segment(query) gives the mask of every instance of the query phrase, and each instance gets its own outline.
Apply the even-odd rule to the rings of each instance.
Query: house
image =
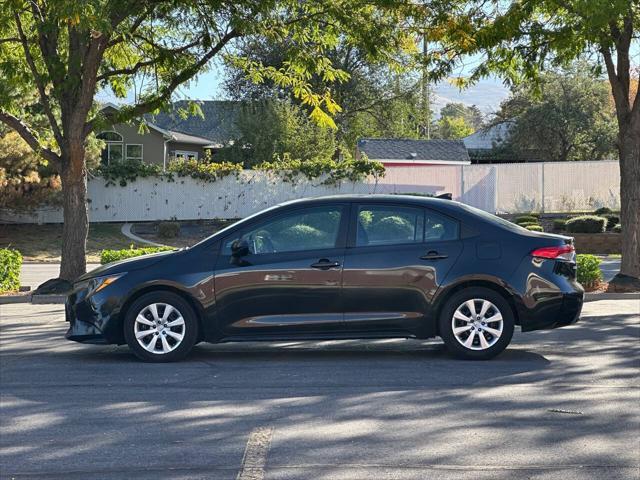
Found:
[[[358,141],[356,154],[357,158],[364,153],[369,159],[379,161],[387,168],[397,166],[451,165],[466,165],[470,164],[469,156],[463,142],[458,140],[432,140],[365,138]]]
[[[156,115],[145,115],[143,119],[147,129],[142,133],[136,124],[114,124],[95,134],[106,143],[101,155],[102,163],[123,159],[134,160],[165,165],[171,158],[201,160],[210,152],[214,152],[233,141],[235,137],[235,119],[237,118],[238,104],[234,102],[205,101],[200,103],[205,118],[198,116],[183,118],[179,115],[179,110],[186,102],[176,102],[169,112]],[[117,111],[119,107],[113,104],[107,104],[101,109],[108,119],[110,113]]]
[[[468,151],[472,164],[516,163],[527,162],[553,161],[553,159],[546,158],[544,154],[537,150],[516,150],[509,145],[509,139],[513,128],[516,124],[514,120],[507,120],[479,130],[468,136],[461,139]]]

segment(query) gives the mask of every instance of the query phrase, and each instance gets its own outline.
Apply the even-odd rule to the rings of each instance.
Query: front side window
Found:
[[[239,238],[248,242],[250,254],[266,254],[335,248],[339,232],[342,210],[341,206],[328,206],[296,211],[266,222],[242,234]],[[227,255],[231,255],[231,245],[238,237],[226,240],[222,251]]]
[[[126,156],[127,160],[137,160],[142,161],[143,157],[143,144],[126,144]]]
[[[372,205],[359,206],[357,218],[356,246],[369,246],[414,243],[423,243],[424,221],[424,209],[391,205],[378,206]]]

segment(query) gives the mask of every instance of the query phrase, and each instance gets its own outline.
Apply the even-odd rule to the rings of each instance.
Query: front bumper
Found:
[[[111,287],[92,295],[87,295],[87,289],[76,290],[69,295],[65,304],[65,319],[70,324],[65,336],[69,340],[83,343],[98,344],[123,344],[122,330],[119,326],[119,311],[120,303],[117,296],[113,295],[113,291],[107,292]]]

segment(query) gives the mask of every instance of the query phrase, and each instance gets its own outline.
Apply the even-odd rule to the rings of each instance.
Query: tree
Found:
[[[479,3],[461,0],[450,2],[433,12],[434,21],[427,28],[427,33],[433,42],[439,42],[439,49],[433,49],[432,58],[454,52],[453,56],[477,55],[479,60],[468,78],[461,82],[469,83],[492,72],[500,73],[509,83],[520,83],[523,79],[540,80],[540,72],[550,67],[568,65],[577,59],[585,58],[593,61],[594,70],[606,72],[615,105],[618,128],[616,144],[619,156],[621,178],[620,191],[621,199],[622,255],[621,270],[612,283],[621,285],[627,283],[640,290],[640,94],[630,95],[633,77],[639,74],[630,54],[633,48],[637,49],[640,26],[640,3],[636,0],[537,0],[494,3],[490,7]]]
[[[244,164],[247,168],[260,163],[273,161],[274,156],[282,157],[286,153],[293,159],[308,160],[315,158],[332,158],[336,149],[334,130],[321,126],[311,120],[299,106],[287,100],[272,100],[270,101],[255,101],[245,104],[239,113],[236,125],[239,134],[232,144],[214,155],[213,161],[227,161]]]
[[[392,53],[393,57],[384,61],[371,57],[367,51],[348,44],[341,40],[336,46],[326,52],[327,57],[349,77],[343,82],[331,82],[319,74],[311,74],[310,81],[316,90],[330,90],[333,98],[342,108],[334,116],[336,127],[336,147],[354,151],[358,138],[369,137],[394,137],[419,138],[427,134],[425,126],[431,117],[431,111],[426,119],[421,103],[417,65],[404,49]],[[239,100],[259,100],[288,99],[304,108],[301,101],[296,101],[291,91],[284,90],[273,82],[253,83],[243,70],[232,66],[226,69],[225,89],[232,98]],[[243,40],[239,48],[241,54],[251,60],[270,67],[279,68],[286,64],[285,53],[288,47],[288,38],[276,43],[260,36]],[[431,75],[437,76],[442,65],[436,65]]]
[[[543,73],[538,83],[527,82],[513,87],[511,96],[503,102],[495,120],[496,123],[513,120],[513,126],[510,130],[510,135],[503,147],[514,152],[533,152],[538,159],[563,161],[572,160],[599,160],[615,155],[616,122],[614,109],[609,99],[609,90],[606,82],[595,77],[580,64],[567,71]]]
[[[437,123],[437,137],[444,139],[461,139],[473,133],[474,129],[469,125],[467,123],[464,117],[460,116],[444,116],[439,119]]]
[[[121,98],[134,89],[137,96],[133,104],[123,108],[112,118],[112,122],[131,122],[166,106],[178,88],[205,70],[214,58],[223,58],[244,71],[254,83],[270,81],[284,90],[289,90],[309,109],[311,118],[320,124],[334,126],[332,117],[341,109],[328,90],[315,91],[309,81],[310,71],[330,82],[347,80],[348,75],[334,65],[325,53],[340,42],[359,48],[371,58],[391,58],[393,52],[414,47],[412,25],[423,23],[424,9],[411,3],[395,0],[374,3],[363,0],[317,0],[302,2],[295,0],[247,0],[231,1],[209,0],[54,0],[5,0],[0,13],[0,121],[16,131],[36,153],[45,159],[59,171],[62,183],[64,224],[60,277],[71,282],[86,270],[85,249],[88,230],[86,146],[93,132],[106,121],[96,108],[95,95],[100,89],[109,89]],[[274,41],[288,39],[285,64],[280,68],[269,67],[235,53],[232,48],[239,39],[255,35]],[[36,90],[38,104],[46,120],[44,128],[29,123],[24,98]]]
[[[480,129],[484,126],[484,117],[481,111],[476,105],[468,106],[462,103],[447,103],[440,111],[440,118],[449,117],[453,118],[460,117],[464,119],[464,123],[470,126],[474,132]]]

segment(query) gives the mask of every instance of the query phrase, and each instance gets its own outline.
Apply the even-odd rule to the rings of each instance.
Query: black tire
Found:
[[[181,360],[187,356],[199,338],[198,333],[198,319],[193,309],[183,297],[172,292],[161,291],[144,294],[131,305],[126,312],[123,326],[125,339],[130,348],[139,359],[148,362],[172,362]],[[152,333],[142,339],[146,342],[152,343],[151,335],[155,336],[154,352],[146,349],[139,343],[136,337],[136,317],[152,304],[165,304],[173,307],[178,312],[170,313],[166,322],[169,323],[181,316],[184,321],[183,325],[171,328],[172,332],[183,336],[179,343],[173,337],[165,336],[166,341],[174,348],[166,353],[154,353],[159,342],[161,350],[165,341],[160,339],[160,333]],[[152,312],[148,310],[145,313],[145,319],[153,321]],[[156,307],[158,316],[162,315],[167,307]],[[154,327],[144,326],[155,332]],[[138,324],[139,330],[142,325]]]
[[[459,358],[471,360],[488,360],[503,352],[512,339],[515,321],[512,308],[502,295],[488,288],[478,287],[470,287],[457,292],[448,299],[441,311],[438,321],[439,333],[449,351]],[[474,299],[487,301],[494,305],[502,316],[502,333],[494,337],[485,330],[482,335],[486,342],[487,336],[492,342],[497,336],[497,341],[485,349],[475,349],[467,347],[457,339],[453,331],[453,317],[457,309],[466,302]],[[458,334],[469,337],[473,333],[472,347],[481,348],[480,341],[480,334],[474,325],[473,332]],[[465,326],[472,325],[468,322],[458,321],[459,326]],[[497,323],[489,322],[488,326],[497,327]],[[482,302],[475,302],[475,306],[482,307]],[[470,317],[470,311],[467,307],[464,312]],[[493,308],[486,313],[496,313]]]

